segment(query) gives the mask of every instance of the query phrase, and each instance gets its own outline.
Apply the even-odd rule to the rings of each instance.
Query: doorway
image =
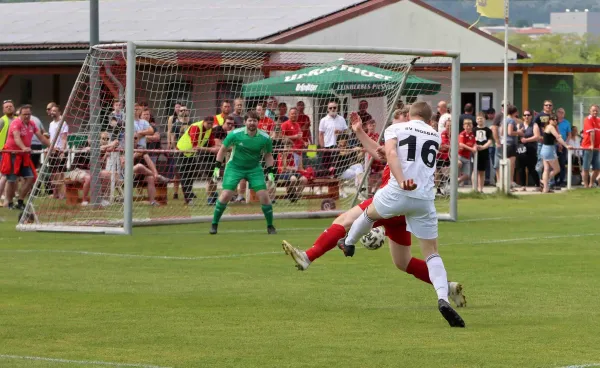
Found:
[[[475,108],[477,108],[477,93],[475,92],[462,92],[461,95],[461,109],[460,113],[462,114],[466,113],[464,111],[464,107],[466,104],[470,104]]]

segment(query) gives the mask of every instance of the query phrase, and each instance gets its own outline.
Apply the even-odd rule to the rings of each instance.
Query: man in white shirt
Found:
[[[422,253],[426,260],[430,278],[437,294],[439,311],[452,327],[464,327],[465,323],[449,304],[448,297],[448,283],[446,271],[438,250],[438,223],[435,205],[434,178],[437,154],[441,143],[440,134],[427,124],[432,116],[432,110],[426,102],[417,102],[411,106],[409,114],[411,120],[407,123],[390,125],[384,133],[386,158],[392,174],[388,185],[376,192],[372,203],[353,224],[348,233],[346,239],[340,241],[340,249],[351,248],[364,235],[370,231],[375,221],[401,215],[405,216],[408,230],[419,239]]]
[[[53,150],[49,152],[48,164],[48,168],[47,172],[51,174],[51,182],[54,183],[61,182],[63,174],[66,171],[67,161],[65,152],[67,148],[67,140],[69,129],[67,123],[64,121],[61,127],[62,116],[60,107],[56,105],[51,108],[50,113],[52,120],[49,125],[50,142],[54,142]],[[57,184],[59,185],[53,185],[53,194],[55,198],[64,198],[63,185]]]
[[[332,101],[328,105],[328,114],[320,120],[319,127],[319,147],[327,149],[332,149],[336,148],[337,140],[337,136],[347,130],[348,128],[347,124],[344,118],[338,114],[338,107],[337,103]],[[333,162],[333,158],[334,154],[330,151],[323,152],[322,161],[323,169],[329,170]]]

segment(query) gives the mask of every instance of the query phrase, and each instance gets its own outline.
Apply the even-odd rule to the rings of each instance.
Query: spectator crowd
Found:
[[[347,197],[344,185],[359,186],[370,158],[364,152],[335,101],[327,103],[327,112],[318,123],[318,136],[312,137],[310,116],[305,113],[305,104],[302,100],[292,106],[271,97],[247,110],[243,99],[222,100],[218,114],[196,119],[190,106],[183,102],[174,103],[171,114],[162,121],[157,121],[150,106],[144,102],[135,103],[134,116],[134,185],[146,189],[146,199],[149,205],[158,206],[157,189],[172,184],[172,199],[191,205],[197,198],[193,185],[198,180],[206,183],[206,205],[214,205],[217,198],[217,183],[211,179],[215,157],[227,134],[235,129],[244,128],[245,113],[253,109],[259,116],[258,127],[272,138],[278,175],[270,192],[273,198],[296,201],[302,198],[305,188],[317,179],[339,180],[339,196]],[[597,150],[600,146],[600,122],[597,105],[592,106],[580,134],[566,118],[564,108],[554,109],[552,101],[546,100],[539,113],[528,109],[521,111],[514,105],[507,105],[507,139],[503,140],[503,114],[492,109],[476,113],[471,104],[466,104],[457,122],[453,121],[447,102],[439,101],[437,111],[430,123],[441,135],[442,141],[437,158],[436,185],[438,194],[446,195],[450,175],[451,125],[459,124],[458,150],[459,186],[477,180],[477,190],[482,192],[485,185],[495,185],[498,181],[501,156],[505,147],[512,170],[510,174],[511,190],[525,190],[528,186],[547,193],[566,185],[567,148],[576,149],[573,156],[585,187],[596,185],[600,174],[600,158]],[[67,187],[77,184],[82,192],[81,205],[89,205],[94,172],[101,194],[96,196],[96,203],[103,205],[111,204],[106,194],[111,186],[123,180],[125,131],[124,101],[115,100],[97,136],[88,133],[86,141],[70,145],[71,126],[56,103],[51,102],[46,107],[48,126],[47,130],[39,118],[32,115],[32,107],[24,104],[16,111],[13,100],[3,101],[3,115],[0,119],[1,174],[0,191],[4,198],[3,206],[23,210],[42,162],[42,152],[46,163],[35,195],[46,195],[58,200],[64,199]],[[376,121],[368,111],[368,101],[361,100],[358,112],[365,132],[375,141],[380,142]],[[367,194],[371,196],[379,185],[384,165],[375,160],[368,168]],[[235,201],[246,202],[246,183],[241,181]],[[400,105],[393,118],[401,119],[407,110]],[[310,186],[311,195],[321,196],[321,186]],[[277,197],[276,187],[284,187],[285,195]],[[43,150],[52,145],[52,151]]]

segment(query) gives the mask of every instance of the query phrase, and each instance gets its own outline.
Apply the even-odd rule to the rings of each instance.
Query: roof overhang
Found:
[[[0,51],[0,66],[11,66],[34,65],[82,65],[88,52],[88,48],[75,50],[56,49],[38,50],[26,50],[4,51]]]

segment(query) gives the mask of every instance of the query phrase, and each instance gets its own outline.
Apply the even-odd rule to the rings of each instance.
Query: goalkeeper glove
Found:
[[[213,171],[213,179],[215,182],[219,180],[220,176],[220,171],[222,166],[222,162],[218,161],[216,161],[214,170]]]
[[[272,166],[265,168],[265,170],[264,170],[267,175],[269,181],[274,182],[275,180],[274,175],[276,171],[274,167]]]

